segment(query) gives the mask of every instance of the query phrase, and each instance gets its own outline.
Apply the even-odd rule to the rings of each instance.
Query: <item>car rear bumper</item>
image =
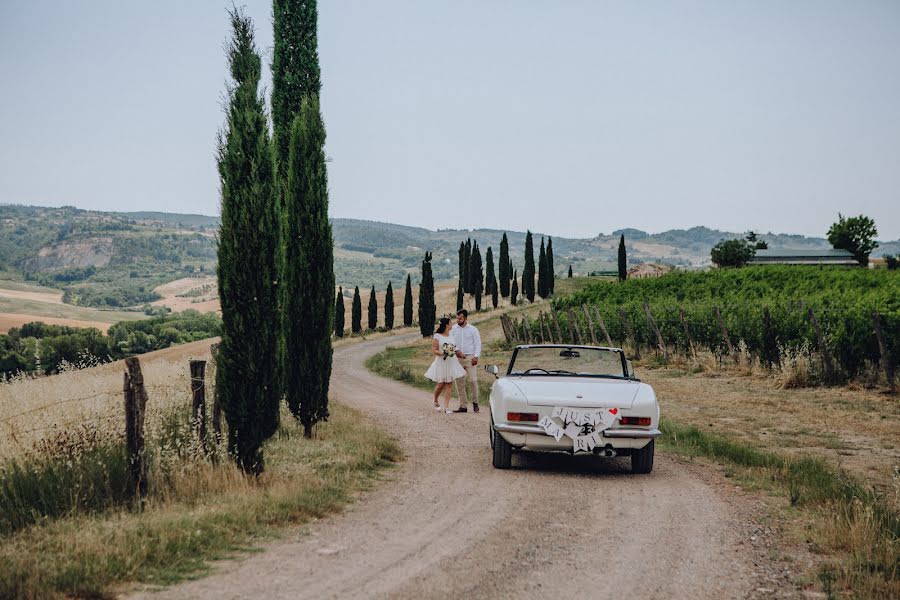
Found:
[[[607,438],[622,439],[654,439],[661,436],[660,430],[655,428],[648,429],[620,427],[622,428],[613,428],[602,431],[602,435]],[[523,424],[496,424],[494,427],[495,431],[502,433],[517,434],[536,434],[548,437],[543,428],[537,425]]]

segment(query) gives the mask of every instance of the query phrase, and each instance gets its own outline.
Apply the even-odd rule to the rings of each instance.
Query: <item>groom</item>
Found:
[[[475,326],[468,323],[468,310],[462,309],[457,312],[457,327],[452,329],[451,334],[456,350],[456,354],[466,373],[465,376],[456,380],[459,402],[459,408],[454,412],[461,413],[467,413],[468,398],[472,401],[474,412],[479,412],[479,392],[477,376],[477,366],[481,350],[481,340],[479,331]]]

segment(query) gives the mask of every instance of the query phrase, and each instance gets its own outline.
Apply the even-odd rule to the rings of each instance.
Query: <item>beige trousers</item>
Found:
[[[477,367],[472,364],[472,356],[467,356],[458,360],[466,372],[465,376],[461,377],[456,380],[457,395],[459,400],[459,407],[466,407],[470,400],[474,404],[478,404],[479,396],[479,391],[477,373]]]

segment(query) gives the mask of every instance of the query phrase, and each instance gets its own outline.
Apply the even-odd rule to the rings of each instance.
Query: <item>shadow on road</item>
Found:
[[[513,453],[513,468],[531,471],[558,474],[589,475],[631,475],[631,467],[630,458],[626,457],[607,458],[590,455],[577,455],[573,456],[565,453],[532,452],[521,451]]]

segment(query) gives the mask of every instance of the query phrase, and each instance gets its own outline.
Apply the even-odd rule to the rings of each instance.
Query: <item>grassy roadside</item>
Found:
[[[257,540],[278,535],[281,528],[334,512],[352,499],[354,493],[370,486],[386,466],[402,457],[397,443],[385,434],[369,426],[359,412],[333,402],[331,419],[318,427],[317,439],[306,440],[290,418],[283,418],[282,430],[266,444],[267,470],[258,482],[241,476],[231,463],[191,465],[172,486],[178,499],[155,498],[142,513],[119,509],[92,515],[75,515],[56,520],[47,520],[0,538],[0,598],[40,599],[67,596],[101,598],[112,597],[114,590],[132,581],[157,586],[207,572],[211,560],[224,558],[246,550]]]
[[[861,484],[847,472],[818,457],[790,455],[758,447],[729,435],[709,432],[673,419],[663,419],[660,447],[666,451],[691,457],[699,456],[714,460],[727,469],[727,474],[749,489],[763,492],[772,498],[776,517],[794,527],[787,527],[788,543],[810,546],[818,556],[818,571],[805,574],[807,585],[821,588],[829,598],[847,597],[885,600],[900,597],[900,518],[889,498]],[[423,390],[432,390],[432,384],[422,375],[429,361],[427,350],[421,342],[413,346],[391,347],[369,359],[365,366],[377,374],[403,382]],[[482,359],[485,364],[507,362],[509,353],[501,348],[488,345]],[[481,382],[481,396],[486,398],[492,376]]]

